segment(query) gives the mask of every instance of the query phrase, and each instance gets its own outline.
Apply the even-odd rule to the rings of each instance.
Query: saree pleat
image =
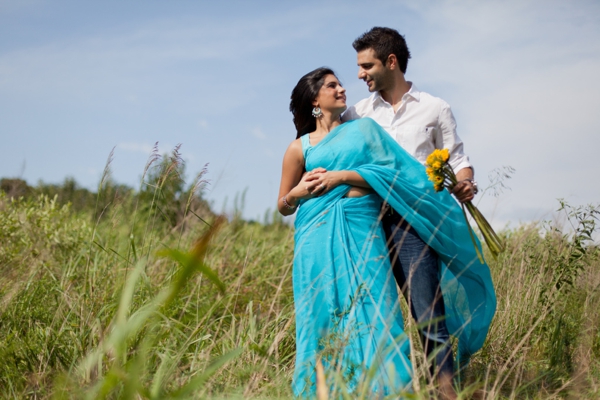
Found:
[[[332,131],[307,154],[305,161],[307,171],[320,167],[329,170],[355,170],[366,180],[376,193],[358,198],[343,197],[351,187],[342,185],[321,196],[301,202],[296,219],[293,283],[296,311],[296,339],[297,353],[293,387],[297,396],[310,396],[314,393],[315,375],[314,368],[318,356],[329,370],[334,369],[343,376],[349,391],[366,384],[373,392],[384,394],[398,393],[410,386],[412,370],[409,360],[409,346],[404,332],[396,285],[390,266],[385,238],[380,221],[380,207],[383,199],[410,223],[421,237],[439,254],[441,283],[446,311],[446,322],[451,334],[458,339],[458,358],[463,365],[482,346],[495,311],[496,301],[488,265],[479,262],[461,209],[448,192],[436,193],[427,178],[424,167],[404,150],[373,120],[366,118],[343,124]]]

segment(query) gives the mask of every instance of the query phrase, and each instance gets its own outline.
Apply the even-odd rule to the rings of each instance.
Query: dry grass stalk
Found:
[[[326,380],[324,369],[321,361],[319,357],[316,362],[316,386],[317,390],[316,391],[318,400],[328,400],[329,396],[329,393]]]
[[[145,165],[143,172],[141,181],[143,182],[147,173],[151,167],[156,161],[160,160],[161,157],[158,151],[158,143],[160,142],[155,142],[151,154],[148,159]]]

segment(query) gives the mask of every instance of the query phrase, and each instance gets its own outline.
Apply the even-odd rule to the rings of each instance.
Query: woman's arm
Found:
[[[326,170],[320,169],[305,173],[304,168],[305,163],[303,155],[301,141],[298,139],[290,144],[284,156],[282,169],[282,173],[278,201],[278,209],[281,214],[285,216],[293,214],[300,200],[303,199],[314,197],[313,192],[318,184],[314,182],[318,174]]]
[[[341,171],[326,171],[315,174],[315,178],[313,182],[316,183],[315,191],[312,192],[313,195],[321,195],[342,184],[346,184],[355,187],[371,189],[370,185],[363,179],[361,175],[354,171],[343,170]]]

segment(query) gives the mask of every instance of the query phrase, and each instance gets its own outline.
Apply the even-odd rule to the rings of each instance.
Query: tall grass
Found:
[[[291,398],[295,329],[291,276],[294,230],[276,218],[265,218],[265,223],[245,221],[238,216],[229,220],[216,216],[201,198],[202,174],[187,186],[183,180],[183,167],[177,149],[168,157],[152,156],[138,191],[111,189],[109,172],[97,194],[95,208],[74,208],[44,194],[14,200],[0,193],[0,398]],[[562,204],[572,227],[567,233],[554,225],[533,224],[502,232],[508,250],[490,264],[497,292],[498,310],[486,343],[466,371],[459,390],[461,398],[564,398],[596,398],[600,393],[600,265],[598,249],[590,240],[598,216],[596,207],[573,208]],[[414,327],[409,326],[416,364],[415,398],[435,397]],[[330,371],[322,373],[333,379]]]

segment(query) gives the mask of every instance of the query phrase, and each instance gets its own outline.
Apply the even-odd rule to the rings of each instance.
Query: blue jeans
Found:
[[[410,305],[410,310],[419,327],[421,340],[427,357],[433,361],[430,370],[433,378],[445,374],[454,375],[452,348],[450,342],[450,336],[445,321],[445,312],[444,303],[439,284],[439,270],[437,254],[418,236],[417,232],[396,213],[392,212],[385,215],[383,219],[383,225],[390,253],[390,259],[396,280],[403,293]]]

